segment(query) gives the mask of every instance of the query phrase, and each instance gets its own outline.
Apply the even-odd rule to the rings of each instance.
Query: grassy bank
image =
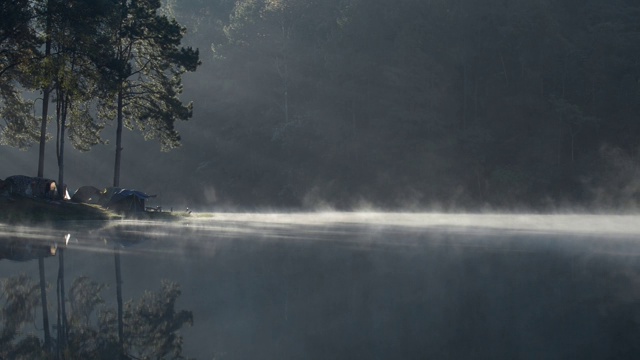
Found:
[[[121,216],[97,206],[85,204],[81,204],[64,201],[52,201],[19,196],[17,197],[0,197],[0,222],[14,224],[40,224],[44,222],[98,220],[109,220],[120,219]]]

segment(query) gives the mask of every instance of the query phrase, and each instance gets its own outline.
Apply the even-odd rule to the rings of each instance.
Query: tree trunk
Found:
[[[40,133],[39,146],[39,156],[38,169],[37,176],[41,178],[44,177],[44,161],[45,151],[46,137],[47,125],[48,109],[50,93],[50,89],[48,87],[43,90],[42,109],[42,116]]]
[[[466,127],[467,119],[467,106],[468,108],[467,102],[468,82],[467,63],[466,56],[463,61],[463,95],[462,108],[463,106],[462,113],[462,122],[461,127],[462,131],[465,131]]]
[[[57,152],[58,168],[58,192],[62,199],[64,196],[64,151],[66,127],[67,108],[68,98],[63,90],[60,90],[58,98],[57,121],[58,125],[57,138],[57,144],[56,148]]]
[[[123,311],[122,288],[121,266],[120,259],[120,251],[117,244],[114,250],[115,269],[116,275],[117,304],[118,310],[118,342],[119,358],[124,360],[124,346]]]
[[[64,279],[64,249],[60,248],[58,251],[59,262],[58,281],[58,327],[57,331],[58,343],[58,354],[59,358],[64,359],[64,354],[66,353],[67,343],[67,338],[68,334],[67,329],[66,302]]]
[[[42,109],[42,115],[39,145],[38,177],[44,177],[44,162],[46,138],[47,122],[50,93],[50,86],[47,85],[43,90]],[[47,3],[46,37],[45,52],[45,59],[49,58],[51,53],[51,1],[49,0]]]
[[[114,172],[113,187],[119,187],[121,158],[122,146],[123,117],[123,91],[124,90],[120,89],[118,94],[117,105],[117,118],[116,141],[116,152],[115,159]]]
[[[43,322],[44,338],[44,342],[43,346],[46,354],[48,354],[51,348],[51,340],[49,323],[48,312],[48,306],[46,292],[45,272],[44,267],[44,257],[42,256],[38,257],[39,268],[40,286],[41,298],[42,310]]]
[[[500,53],[500,59],[502,64],[504,77],[505,79],[505,84],[508,89],[509,85],[509,78],[505,62],[502,53]]]

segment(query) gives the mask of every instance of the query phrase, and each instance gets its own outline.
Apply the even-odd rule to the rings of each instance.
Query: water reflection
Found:
[[[175,303],[181,293],[178,283],[162,280],[160,289],[154,292],[146,291],[137,299],[130,299],[123,305],[121,286],[120,249],[143,240],[140,236],[127,235],[127,227],[123,226],[121,231],[115,231],[106,224],[99,224],[97,228],[90,230],[83,229],[77,233],[84,241],[75,240],[70,246],[71,233],[61,235],[65,231],[46,228],[21,228],[3,227],[0,238],[0,259],[24,263],[33,260],[38,262],[39,286],[26,272],[4,278],[1,283],[2,297],[5,301],[2,311],[2,330],[0,334],[0,359],[35,359],[40,358],[63,359],[143,359],[182,358],[182,336],[176,334],[184,324],[193,324],[193,317],[190,311],[176,310]],[[69,265],[65,260],[65,252],[71,251],[72,256],[85,256],[87,250],[98,249],[99,242],[112,249],[115,262],[117,309],[112,308],[102,295],[108,285],[92,280],[88,275],[80,275],[72,268],[70,273],[76,276],[68,289],[65,285],[66,269]],[[54,301],[45,274],[44,259],[54,255],[58,259]],[[37,326],[25,332],[38,318],[42,321],[42,335],[38,334]],[[54,326],[50,326],[49,316],[51,308],[55,314]],[[95,267],[94,271],[106,271],[101,267]],[[19,270],[30,272],[29,268],[23,267]],[[83,250],[75,254],[73,250]],[[41,315],[35,315],[41,309]]]
[[[13,262],[3,249],[0,269],[4,302],[0,359],[50,349],[52,358],[117,358],[121,349],[128,358],[177,358],[181,356],[203,359],[376,358],[500,359],[633,358],[640,350],[636,340],[640,334],[640,271],[637,217],[575,217],[571,226],[567,218],[542,218],[533,226],[533,219],[503,218],[504,227],[488,218],[452,218],[450,222],[428,216],[358,218],[354,216],[318,216],[219,214],[212,218],[193,218],[173,223],[119,222],[62,226],[52,229],[19,229],[0,226],[1,248],[17,255]],[[43,262],[50,326],[43,325],[38,261]],[[50,344],[46,347],[45,327],[50,329]]]
[[[0,238],[0,260],[5,259],[15,261],[23,261],[36,260],[41,257],[55,256],[57,252],[57,243],[53,242],[48,244],[38,241],[31,241],[29,238],[11,237]]]

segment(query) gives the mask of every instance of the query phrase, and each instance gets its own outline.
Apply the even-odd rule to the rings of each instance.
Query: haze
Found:
[[[635,30],[640,7],[622,0],[577,2],[511,1],[341,1],[187,1],[168,1],[167,10],[188,28],[185,44],[200,48],[202,66],[194,73],[185,75],[183,100],[194,102],[194,118],[177,126],[182,136],[182,148],[161,154],[159,143],[143,141],[138,132],[125,132],[121,185],[159,195],[158,205],[204,209],[353,209],[518,210],[553,211],[560,209],[635,211],[640,198],[638,137],[639,45]],[[84,153],[68,150],[65,179],[72,190],[84,185],[108,187],[113,175],[114,142]],[[3,146],[0,167],[5,177],[14,174],[36,175],[37,148],[24,152]],[[49,143],[45,177],[56,178],[53,143]],[[102,134],[109,140],[115,131],[112,123]]]

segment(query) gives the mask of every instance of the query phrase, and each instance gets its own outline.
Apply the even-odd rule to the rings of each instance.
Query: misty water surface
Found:
[[[38,263],[27,259],[30,252],[55,246],[64,249],[67,284],[80,275],[108,285],[101,295],[110,307],[116,306],[113,248],[120,249],[124,300],[136,299],[146,290],[156,290],[164,279],[179,283],[182,293],[176,308],[193,311],[194,324],[179,331],[184,338],[184,355],[201,359],[569,359],[631,358],[639,353],[640,289],[640,225],[636,216],[558,215],[464,215],[357,213],[323,213],[315,214],[219,214],[172,223],[122,221],[108,224],[60,225],[52,229],[0,227],[5,255],[8,248],[25,255],[22,261],[0,260],[0,278],[26,273],[37,279]],[[45,259],[47,281],[54,285],[59,265],[55,255]],[[28,330],[42,337],[40,323]],[[55,299],[55,286],[49,286],[50,299]]]

